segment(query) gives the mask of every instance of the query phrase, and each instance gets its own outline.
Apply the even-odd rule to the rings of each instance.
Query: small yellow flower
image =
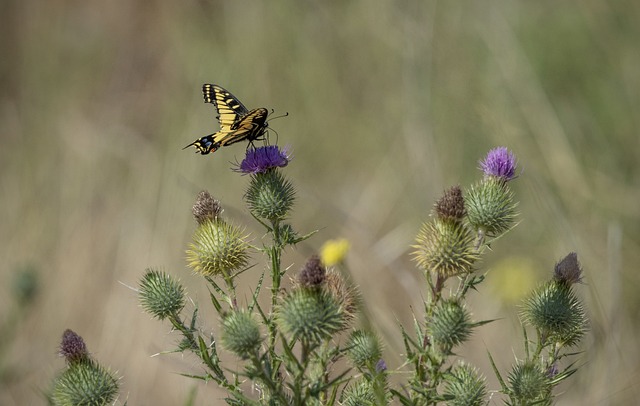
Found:
[[[327,240],[323,245],[321,249],[321,259],[325,266],[333,266],[339,264],[343,262],[350,248],[350,244],[348,240],[344,238],[332,240]]]

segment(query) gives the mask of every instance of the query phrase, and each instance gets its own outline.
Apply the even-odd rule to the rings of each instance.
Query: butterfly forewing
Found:
[[[203,94],[205,103],[213,103],[218,113],[218,118],[221,127],[221,131],[226,131],[230,129],[232,125],[238,121],[250,111],[234,96],[227,90],[217,85],[207,84],[203,84]]]

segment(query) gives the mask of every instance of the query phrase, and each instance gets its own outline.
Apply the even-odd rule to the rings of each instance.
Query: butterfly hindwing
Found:
[[[264,134],[268,125],[266,121],[268,114],[267,108],[257,108],[249,112],[233,125],[231,131],[227,132],[220,131],[214,135],[214,141],[221,146],[225,146],[245,140],[251,142],[261,138]]]

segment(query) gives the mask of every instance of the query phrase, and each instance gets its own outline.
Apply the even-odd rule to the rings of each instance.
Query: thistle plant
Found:
[[[391,384],[381,337],[374,331],[375,319],[356,329],[361,303],[357,289],[341,271],[349,245],[345,240],[330,241],[322,249],[322,257],[312,254],[296,274],[287,274],[280,261],[284,250],[310,238],[315,232],[299,233],[290,220],[296,199],[295,187],[283,172],[292,160],[290,152],[275,145],[251,148],[234,170],[248,177],[244,199],[249,213],[265,232],[258,240],[222,213],[222,203],[203,190],[192,207],[196,227],[186,253],[188,266],[210,286],[210,301],[217,314],[217,327],[210,327],[198,317],[198,306],[186,316],[187,291],[173,274],[148,268],[138,285],[141,307],[158,320],[168,320],[181,337],[174,351],[194,353],[205,367],[203,374],[186,376],[216,383],[227,391],[226,402],[231,405],[381,405],[398,402],[404,405],[482,405],[488,403],[485,377],[474,367],[455,354],[487,320],[475,321],[466,303],[466,296],[479,289],[486,276],[479,272],[480,261],[487,248],[516,225],[517,202],[509,184],[516,178],[517,160],[506,148],[493,148],[479,164],[484,176],[464,191],[459,185],[447,189],[434,205],[430,219],[422,225],[415,239],[413,257],[425,280],[426,299],[420,313],[414,313],[413,327],[398,326],[406,359],[398,373],[407,380]],[[508,405],[552,404],[554,387],[576,371],[574,362],[562,369],[569,348],[577,346],[586,331],[586,313],[572,287],[582,280],[582,270],[573,252],[557,264],[552,278],[534,291],[519,309],[523,326],[524,352],[504,378],[489,356]],[[238,276],[254,265],[251,260],[256,252],[264,255],[264,270],[257,280],[248,299],[239,300],[236,294]],[[239,360],[242,369],[232,368],[223,352]]]

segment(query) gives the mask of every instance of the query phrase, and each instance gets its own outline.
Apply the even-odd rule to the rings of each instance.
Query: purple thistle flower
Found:
[[[385,361],[383,359],[379,359],[375,367],[376,372],[379,373],[383,372],[387,370],[387,366]]]
[[[515,155],[505,147],[498,147],[489,151],[485,159],[480,162],[480,169],[484,171],[485,176],[490,176],[503,178],[505,181],[509,181],[515,177],[516,161]]]
[[[286,167],[291,159],[291,156],[286,146],[282,150],[276,145],[247,149],[245,158],[238,166],[237,171],[246,174],[252,174],[263,173],[272,168],[279,167]]]

